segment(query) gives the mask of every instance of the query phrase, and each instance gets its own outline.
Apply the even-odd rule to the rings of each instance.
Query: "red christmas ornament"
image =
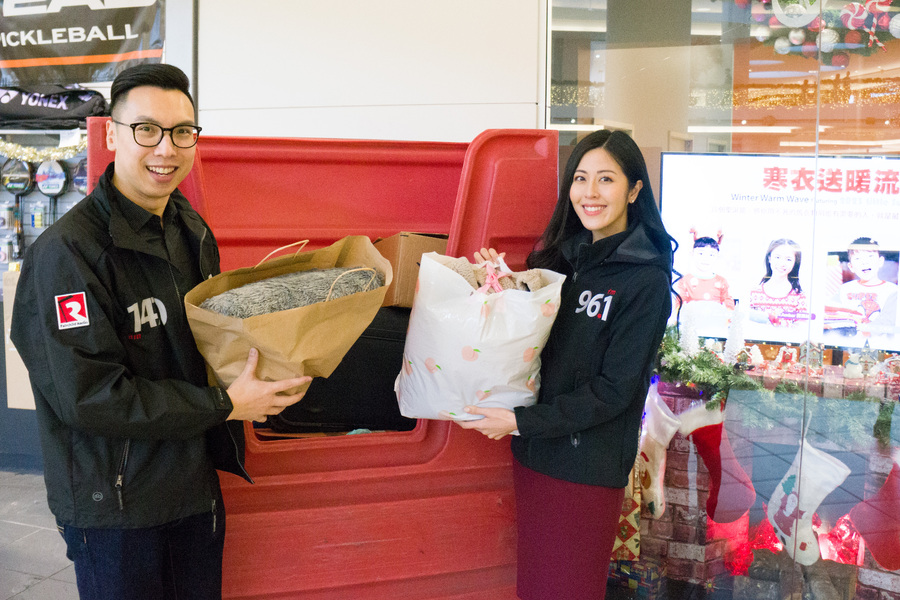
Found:
[[[815,42],[807,42],[802,45],[801,50],[803,55],[809,58],[813,58],[817,57],[818,52],[818,48]]]
[[[862,42],[862,36],[859,31],[853,30],[849,30],[845,35],[844,40],[845,44],[855,45],[859,44],[860,46]]]
[[[849,64],[849,55],[844,52],[839,52],[833,54],[831,62],[832,66],[843,68],[847,67]]]
[[[888,30],[890,25],[891,17],[890,13],[882,13],[875,16],[875,20],[874,23],[877,29]]]
[[[810,31],[816,32],[820,31],[824,26],[825,28],[825,23],[820,16],[816,16],[813,20],[807,27]]]
[[[734,0],[735,5],[739,8],[747,8],[750,4],[750,0]]]
[[[782,23],[775,16],[771,16],[769,19],[769,27],[775,29],[784,27]]]

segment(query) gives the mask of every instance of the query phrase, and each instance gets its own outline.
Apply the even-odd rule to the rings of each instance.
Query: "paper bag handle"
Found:
[[[295,255],[298,253],[308,244],[309,240],[308,239],[304,240],[301,240],[281,247],[274,250],[264,257],[253,269],[257,268],[261,265],[273,255],[282,250],[295,246],[300,245],[300,247],[296,250]]]
[[[349,273],[359,271],[371,271],[372,275],[370,280],[366,285],[366,291],[369,291],[368,286],[374,282],[378,272],[374,268],[368,267],[359,267],[355,268],[349,269],[339,274],[332,283],[324,301],[330,300],[335,285],[340,278]]]

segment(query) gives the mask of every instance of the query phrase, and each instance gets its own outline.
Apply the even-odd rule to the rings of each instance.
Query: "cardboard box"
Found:
[[[422,254],[433,251],[443,255],[446,251],[447,241],[447,235],[403,232],[378,240],[374,244],[377,250],[391,263],[393,270],[393,280],[386,293],[383,306],[396,306],[411,307],[414,297],[419,265]]]
[[[4,328],[7,399],[8,408],[25,409],[35,410],[35,402],[27,370],[15,347],[10,340],[13,302],[20,273],[16,271],[4,271],[2,275],[3,297]]]

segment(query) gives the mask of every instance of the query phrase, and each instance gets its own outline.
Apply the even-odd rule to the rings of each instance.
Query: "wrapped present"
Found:
[[[639,463],[636,463],[629,476],[629,482],[625,489],[625,495],[619,520],[619,528],[614,544],[612,558],[617,561],[636,561],[640,555],[640,517],[642,494],[639,477],[640,469]]]
[[[616,540],[613,546],[612,560],[637,560],[641,553],[641,497],[640,464],[636,462],[628,477],[628,483],[625,487],[625,498],[622,502],[622,511],[619,515],[619,530],[616,534]]]
[[[609,568],[607,584],[627,589],[631,592],[629,597],[639,600],[661,600],[667,597],[666,590],[666,572],[664,563],[650,559],[645,559],[638,561],[611,561]]]

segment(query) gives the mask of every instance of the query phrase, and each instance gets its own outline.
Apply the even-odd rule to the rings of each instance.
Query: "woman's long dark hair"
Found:
[[[788,275],[788,279],[792,287],[792,293],[801,294],[802,290],[799,281],[799,275],[801,259],[801,249],[799,245],[792,240],[785,238],[781,238],[771,242],[765,255],[765,261],[766,273],[760,282],[761,285],[770,280],[773,274],[770,262],[770,257],[773,251],[778,247],[784,245],[789,247],[793,250],[795,258],[795,263],[792,269]]]
[[[549,222],[536,247],[527,258],[526,263],[529,268],[544,268],[560,270],[565,261],[560,250],[562,242],[585,230],[570,200],[570,189],[573,183],[575,172],[585,154],[599,148],[604,148],[620,167],[628,180],[630,190],[639,180],[643,183],[635,202],[627,206],[627,220],[629,228],[638,223],[643,224],[653,244],[667,258],[668,265],[672,265],[674,240],[667,232],[663,224],[653,194],[645,161],[641,151],[631,137],[621,131],[599,130],[588,135],[579,142],[568,160],[560,181],[558,201]]]

